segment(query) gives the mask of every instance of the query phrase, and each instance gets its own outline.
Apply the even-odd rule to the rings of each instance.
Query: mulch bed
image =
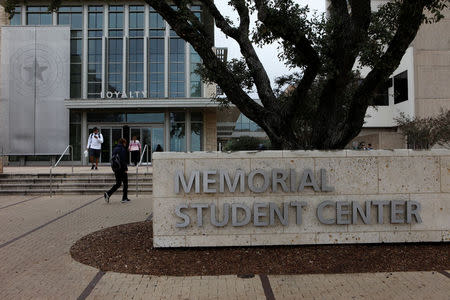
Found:
[[[72,246],[70,253],[76,261],[95,267],[103,271],[111,271],[124,273],[173,276],[184,276],[246,274],[273,274],[340,273],[415,271],[450,270],[450,243],[392,244],[338,245],[292,246],[248,247],[190,248],[155,249],[152,245],[153,239],[152,222],[139,222],[108,228],[91,234],[82,238]]]

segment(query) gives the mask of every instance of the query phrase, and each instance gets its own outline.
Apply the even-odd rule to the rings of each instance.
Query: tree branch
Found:
[[[260,115],[267,113],[264,108],[258,104],[246,94],[240,86],[240,83],[235,81],[235,77],[228,69],[225,63],[220,60],[213,51],[213,41],[206,36],[200,33],[195,26],[188,21],[184,16],[185,12],[173,10],[166,1],[154,0],[146,0],[146,2],[156,10],[171,26],[179,36],[191,44],[192,46],[202,58],[204,66],[213,74],[213,80],[220,85],[221,88],[226,94],[232,103],[236,105],[239,109],[251,119],[255,121],[259,119]],[[267,127],[259,121],[259,125],[265,129]]]
[[[216,25],[226,34],[235,40],[239,45],[247,65],[254,80],[258,95],[264,107],[273,111],[277,109],[276,104],[276,98],[272,89],[268,75],[254,48],[252,43],[249,38],[249,27],[250,19],[248,7],[244,0],[233,0],[230,2],[236,9],[240,18],[240,23],[238,28],[231,27],[218,10],[212,0],[199,0],[209,11],[216,21]]]
[[[362,126],[364,122],[365,113],[369,105],[375,91],[381,83],[385,81],[395,70],[398,66],[406,51],[414,39],[424,19],[424,8],[432,2],[432,0],[412,0],[410,1],[404,1],[401,8],[398,20],[398,28],[393,38],[389,44],[385,53],[378,61],[363,81],[353,96],[353,100],[348,115],[348,120],[351,120],[347,124],[346,132],[349,136],[354,135],[351,130],[357,126]]]
[[[319,55],[313,47],[313,42],[307,38],[304,32],[297,26],[296,26],[298,19],[294,20],[290,17],[280,18],[280,12],[273,8],[269,7],[267,0],[255,0],[255,5],[258,12],[258,18],[271,33],[276,38],[280,38],[290,43],[297,50],[295,54],[297,56],[295,60],[298,66],[313,64],[318,63],[320,60]]]
[[[320,68],[320,58],[316,50],[314,49],[312,41],[308,39],[306,35],[296,24],[300,21],[298,16],[295,16],[296,20],[292,20],[292,16],[281,18],[280,17],[279,11],[269,6],[267,0],[255,0],[255,5],[258,12],[258,18],[271,33],[275,38],[279,38],[292,45],[296,49],[293,52],[294,57],[293,61],[299,66],[306,66],[303,76],[299,84],[290,98],[286,112],[291,113],[298,111],[301,107],[301,103],[315,79]]]

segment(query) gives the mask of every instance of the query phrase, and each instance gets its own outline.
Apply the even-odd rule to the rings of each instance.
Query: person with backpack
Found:
[[[120,138],[117,145],[113,150],[111,162],[111,167],[114,172],[116,180],[116,184],[108,191],[104,193],[104,197],[106,202],[108,203],[111,196],[121,185],[123,182],[123,193],[121,202],[126,203],[130,201],[127,194],[128,192],[128,177],[127,170],[128,172],[127,161],[128,154],[127,147],[127,142],[124,138]]]

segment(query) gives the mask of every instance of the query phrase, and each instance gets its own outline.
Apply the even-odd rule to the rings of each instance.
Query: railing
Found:
[[[147,166],[147,172],[148,174],[149,158],[149,150],[148,145],[145,145],[144,149],[141,155],[140,160],[136,167],[136,197],[138,197],[138,175],[139,167],[142,163],[142,162],[144,155],[145,154],[146,154]]]
[[[52,174],[53,168],[57,167],[60,162],[68,150],[70,149],[72,173],[74,173],[73,154],[73,147],[70,145],[68,145],[55,164],[51,166],[49,175],[50,179],[50,196],[51,198],[53,193],[52,178]]]

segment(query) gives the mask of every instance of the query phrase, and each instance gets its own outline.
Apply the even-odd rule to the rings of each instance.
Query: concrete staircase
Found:
[[[52,184],[53,194],[102,194],[113,186],[115,182],[114,174],[110,173],[103,173],[87,172],[85,173],[60,173],[52,175]],[[49,174],[0,174],[0,195],[11,195],[15,194],[20,195],[50,194],[50,178]],[[138,190],[139,194],[152,194],[152,173],[145,173],[143,169],[138,176]],[[129,194],[133,195],[136,191],[136,174],[129,171]],[[117,193],[121,192],[122,188],[118,189]]]

